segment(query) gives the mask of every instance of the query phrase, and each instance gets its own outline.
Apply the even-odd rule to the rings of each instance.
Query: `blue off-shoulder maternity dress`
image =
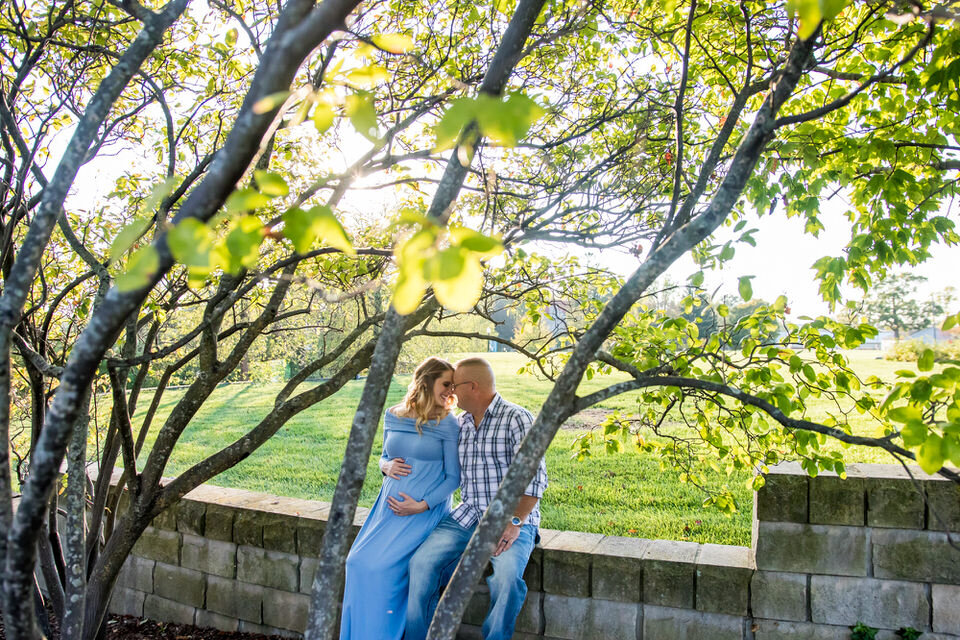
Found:
[[[413,553],[450,510],[451,496],[461,481],[457,445],[459,427],[456,418],[449,414],[439,421],[431,421],[422,425],[422,436],[416,432],[415,419],[399,417],[387,410],[384,421],[383,459],[403,458],[411,467],[410,474],[399,479],[384,477],[380,492],[347,557],[340,640],[400,640],[404,632],[408,591],[408,562]],[[399,517],[388,508],[388,495],[400,500],[400,491],[417,500],[425,500],[429,508],[424,513]]]

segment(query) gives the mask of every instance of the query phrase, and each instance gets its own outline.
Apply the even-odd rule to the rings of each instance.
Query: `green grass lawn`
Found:
[[[749,545],[752,501],[746,474],[730,476],[719,474],[709,479],[713,486],[729,485],[741,510],[731,518],[701,504],[706,496],[697,488],[679,481],[679,472],[661,468],[657,459],[633,451],[612,455],[598,453],[583,462],[571,459],[571,444],[584,427],[561,430],[548,451],[547,463],[550,485],[542,502],[543,527],[638,537]],[[268,442],[243,462],[212,480],[212,484],[318,500],[330,500],[337,479],[353,413],[359,400],[363,381],[352,381],[335,396],[295,417]],[[280,385],[229,385],[218,388],[185,432],[164,475],[173,476],[242,435],[268,412]],[[497,373],[499,390],[506,398],[536,412],[551,388],[550,382],[516,373],[523,360],[518,354],[482,354],[490,359]],[[865,377],[872,374],[891,380],[893,371],[911,366],[904,363],[879,360],[875,352],[854,352],[854,366]],[[381,445],[378,433],[360,503],[363,507],[371,505],[378,491],[381,477],[376,464]],[[181,394],[181,389],[167,391],[155,422],[154,433]],[[850,461],[888,461],[880,451],[850,449],[846,455]],[[388,393],[388,407],[400,400],[410,376],[397,376]],[[629,410],[635,399],[624,395],[598,405],[600,410]],[[585,382],[580,392],[601,388],[611,381],[611,377]],[[141,402],[141,412],[149,403],[149,391]],[[142,413],[134,419],[135,429]]]

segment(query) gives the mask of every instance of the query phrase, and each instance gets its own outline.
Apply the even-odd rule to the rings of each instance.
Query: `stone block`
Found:
[[[543,546],[544,561],[543,572],[543,588],[545,592],[561,595],[589,597],[590,593],[590,579],[591,551],[598,546],[603,537],[599,534],[583,533],[568,531],[556,536]]]
[[[863,526],[865,521],[865,487],[863,477],[853,469],[847,469],[847,479],[842,479],[835,473],[825,472],[809,480],[809,522],[813,524],[836,525]]]
[[[174,505],[157,515],[151,522],[150,526],[156,529],[171,531],[176,531],[176,506]]]
[[[850,630],[848,626],[838,626],[815,624],[804,622],[758,619],[754,619],[753,624],[753,640],[842,640],[850,637]]]
[[[642,558],[651,541],[644,539],[606,536],[593,551],[592,586],[592,594],[594,598],[624,602],[640,602],[643,564]]]
[[[237,579],[244,582],[262,585],[271,588],[291,592],[297,592],[299,588],[299,557],[295,555],[246,546],[239,546],[237,553]]]
[[[209,539],[228,542],[233,542],[234,521],[236,514],[236,510],[232,508],[216,504],[207,504],[205,512],[205,531],[204,536]]]
[[[771,467],[765,478],[765,484],[754,496],[754,512],[756,520],[765,521],[807,523],[808,515],[808,476],[798,463],[788,462]]]
[[[948,480],[939,478],[928,480],[924,482],[928,498],[927,528],[936,531],[960,531],[960,486]]]
[[[543,594],[538,592],[528,592],[523,605],[515,623],[515,631],[518,633],[527,633],[535,635],[540,634],[543,628]]]
[[[293,593],[266,588],[263,592],[263,623],[268,626],[284,629],[301,633],[305,633],[307,625],[307,619],[310,602],[310,594]]]
[[[235,514],[233,536],[233,541],[240,545],[245,545],[263,548],[263,526],[265,518],[263,512],[245,509],[238,509]]]
[[[315,558],[319,556],[322,546],[322,539],[324,534],[326,521],[318,519],[301,517],[298,521],[296,529],[297,545],[297,551],[301,556]]]
[[[180,534],[173,531],[148,527],[141,535],[134,547],[132,554],[145,558],[174,565],[179,564]]]
[[[299,591],[302,593],[312,593],[312,589],[315,576],[319,563],[317,559],[305,557],[301,559],[299,571]]]
[[[473,625],[481,626],[486,616],[489,606],[489,591],[478,589],[472,594],[462,618],[462,622]]]
[[[206,582],[204,574],[195,570],[161,563],[157,563],[154,574],[154,593],[163,598],[198,608],[203,608]]]
[[[153,584],[153,577],[155,561],[130,554],[127,558],[118,576],[116,585],[119,587],[123,587],[147,593],[153,593],[154,589]]]
[[[529,591],[533,591],[537,592],[542,591],[543,579],[543,561],[544,563],[543,549],[539,546],[534,548],[529,559],[524,571],[523,578]]]
[[[109,608],[109,613],[120,615],[127,615],[137,617],[143,617],[143,606],[146,594],[138,590],[122,587],[115,587],[111,596]]]
[[[235,618],[225,616],[206,610],[198,610],[196,613],[196,618],[195,622],[196,626],[204,628],[212,628],[228,632],[236,632],[239,628],[239,620]]]
[[[735,615],[747,615],[749,607],[749,587],[751,578],[754,572],[751,550],[745,547],[710,544],[703,544],[697,559],[696,574],[696,609],[702,611]]]
[[[196,610],[194,607],[170,600],[151,594],[145,597],[143,609],[143,617],[153,620],[173,623],[190,625],[194,624]]]
[[[743,617],[735,616],[643,604],[643,623],[642,638],[660,640],[743,640],[745,636],[744,630],[745,626]]]
[[[189,534],[183,534],[181,550],[181,566],[206,573],[232,579],[236,574],[236,555],[237,545],[231,542],[210,539]]]
[[[261,620],[263,588],[260,586],[214,576],[207,576],[207,585],[206,609],[215,613],[259,624]]]
[[[544,594],[543,598],[544,622],[544,636],[572,640],[607,640],[636,637],[640,607],[638,604]]]
[[[886,578],[922,581],[947,584],[960,584],[960,552],[949,544],[946,533],[923,531],[888,529],[877,529],[872,532],[873,563],[874,575],[879,578]]]
[[[933,584],[931,590],[933,613],[933,631],[960,635],[960,587],[952,585]]]
[[[515,623],[515,632],[522,633],[539,634],[542,627],[542,593],[528,591],[525,601]],[[488,614],[490,603],[489,590],[485,586],[477,588],[472,595],[462,619],[464,623],[480,627]]]
[[[297,518],[291,516],[270,514],[263,520],[263,547],[268,550],[285,552],[291,554],[297,554],[296,534],[297,530]]]
[[[697,555],[699,551],[699,544],[690,542],[655,540],[646,549],[643,556],[642,601],[654,605],[693,609],[695,600],[694,579]]]
[[[176,513],[176,527],[179,532],[202,536],[204,535],[204,530],[206,507],[206,503],[193,500],[188,500],[184,499],[177,504]]]
[[[803,574],[763,571],[755,571],[751,584],[751,609],[754,617],[790,621],[807,621],[807,576]]]
[[[754,546],[757,569],[764,570],[831,575],[867,576],[870,559],[867,538],[868,530],[862,527],[811,525],[782,522],[758,522]]]
[[[483,640],[482,631],[480,626],[462,623],[458,628],[456,636],[456,640]]]
[[[924,528],[925,516],[925,503],[924,498],[914,485],[906,471],[900,465],[875,465],[866,479],[867,504],[866,525],[874,527],[884,527],[918,529]]]
[[[926,629],[930,618],[930,608],[923,584],[902,581],[826,576],[812,576],[810,584],[810,605],[812,622],[839,625],[854,625],[858,620],[875,627],[890,629],[911,626],[918,629]]]
[[[241,620],[239,624],[239,629],[240,633],[257,634],[268,636],[279,636],[289,638],[302,639],[302,634],[292,631],[268,626]]]

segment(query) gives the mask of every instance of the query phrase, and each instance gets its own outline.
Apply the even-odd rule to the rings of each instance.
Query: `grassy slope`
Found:
[[[580,463],[570,458],[570,446],[579,431],[564,429],[559,434],[547,454],[550,485],[542,505],[544,527],[643,537],[743,545],[749,545],[752,494],[745,486],[746,476],[718,476],[713,479],[717,486],[727,483],[735,493],[741,511],[731,518],[700,506],[704,496],[694,487],[680,483],[676,471],[661,469],[657,460],[632,452],[609,456],[601,454]],[[352,415],[360,396],[363,381],[353,381],[334,397],[297,416],[248,459],[214,479],[212,484],[255,490],[308,499],[330,500],[335,485]],[[234,385],[219,388],[185,432],[165,475],[174,475],[241,435],[267,413],[279,385]],[[522,361],[516,354],[485,354],[494,364],[503,396],[535,412],[549,392],[550,383],[515,373]],[[873,374],[890,380],[893,371],[910,365],[874,359],[876,352],[854,352],[855,367],[864,377]],[[371,505],[381,483],[375,462],[381,445],[378,435],[361,500],[363,506]],[[402,395],[410,377],[398,375],[390,389],[388,403],[396,403]],[[167,391],[155,425],[159,424],[183,392]],[[847,458],[859,461],[885,461],[880,452],[851,450]],[[632,399],[623,396],[600,405],[602,409],[629,409]],[[584,384],[584,391],[602,386],[598,378]],[[140,403],[143,408],[149,403],[149,395]]]

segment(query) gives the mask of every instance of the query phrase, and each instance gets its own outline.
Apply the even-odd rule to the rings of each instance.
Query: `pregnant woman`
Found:
[[[453,402],[453,366],[444,360],[432,356],[419,365],[403,401],[385,413],[383,447],[380,465],[385,475],[381,490],[347,558],[340,640],[400,640],[404,631],[408,590],[408,561],[420,544],[450,510],[450,497],[461,482],[457,447],[459,428],[457,420],[449,413]]]

